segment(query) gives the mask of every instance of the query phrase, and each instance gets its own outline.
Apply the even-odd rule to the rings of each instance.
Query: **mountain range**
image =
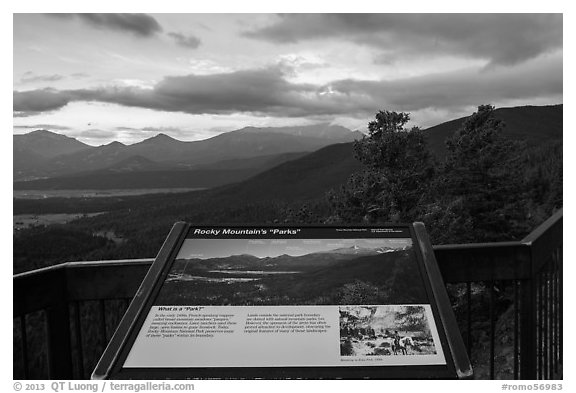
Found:
[[[363,134],[351,131],[343,127],[326,124],[296,127],[261,128],[249,127],[229,132],[202,141],[183,142],[161,133],[153,137],[131,145],[114,142],[96,147],[90,146],[74,139],[45,130],[39,130],[23,135],[14,135],[13,141],[14,161],[14,181],[71,175],[101,170],[115,172],[133,172],[139,170],[183,170],[211,168],[212,163],[215,167],[230,165],[253,168],[261,166],[258,159],[283,161],[276,156],[288,153],[310,152],[334,143],[347,142],[360,138]],[[237,162],[248,159],[247,163]]]
[[[285,254],[274,257],[258,257],[248,254],[232,255],[228,257],[220,257],[205,259],[199,259],[195,258],[187,259],[178,259],[175,263],[173,269],[174,273],[184,272],[185,269],[190,269],[207,271],[211,273],[224,273],[228,271],[239,273],[253,271],[307,271],[362,257],[374,256],[394,252],[402,252],[406,250],[402,249],[394,249],[389,247],[367,248],[360,248],[353,246],[333,250],[311,253],[299,256],[293,256]]]
[[[14,182],[14,189],[79,189],[189,187],[221,187],[211,196],[216,199],[239,198],[246,200],[281,199],[310,199],[345,182],[361,165],[354,157],[352,140],[362,137],[361,132],[352,132],[344,127],[322,124],[317,126],[264,128],[247,127],[198,142],[182,142],[162,134],[133,145],[124,145],[118,142],[98,147],[91,147],[73,139],[46,131],[37,131],[27,134],[14,136],[14,180],[35,177],[50,177],[42,180]],[[524,140],[535,145],[562,139],[563,105],[498,108],[494,115],[505,122],[504,137]],[[459,118],[425,129],[430,148],[439,158],[446,154],[445,140],[457,130],[466,118]]]

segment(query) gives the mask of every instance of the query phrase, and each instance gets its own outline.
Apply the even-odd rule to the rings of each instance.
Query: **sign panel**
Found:
[[[414,230],[411,226],[266,228],[196,227],[184,225],[164,246],[149,274],[125,318],[132,319],[131,323],[123,321],[95,372],[94,377],[143,378],[159,377],[337,377],[432,377],[443,378],[462,376],[461,368],[454,359],[453,331],[448,335],[445,324],[446,310],[440,310],[437,297]]]

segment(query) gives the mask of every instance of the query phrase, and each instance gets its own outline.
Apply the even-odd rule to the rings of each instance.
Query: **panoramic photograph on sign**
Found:
[[[399,304],[425,301],[426,297],[416,262],[413,256],[411,239],[284,239],[187,239],[182,248],[157,299],[157,304],[165,305],[184,304],[209,305],[284,305],[359,304],[368,301],[377,304]]]

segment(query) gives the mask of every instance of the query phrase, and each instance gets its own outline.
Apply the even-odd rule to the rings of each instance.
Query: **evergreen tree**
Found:
[[[525,210],[519,197],[522,189],[522,178],[520,174],[519,159],[524,148],[519,142],[503,138],[500,134],[505,124],[494,117],[494,107],[490,105],[481,105],[447,141],[448,154],[427,197],[429,202],[424,208],[428,213],[426,220],[434,242],[471,242],[501,240],[526,231],[520,224],[525,218]]]
[[[397,221],[409,221],[414,219],[415,210],[423,193],[434,173],[433,160],[427,148],[424,133],[416,127],[409,130],[404,127],[409,120],[409,114],[400,112],[379,111],[374,120],[368,123],[369,135],[354,144],[354,157],[363,164],[364,170],[350,178],[348,182],[340,191],[329,194],[329,199],[334,209],[333,221],[357,222],[361,221],[374,222]]]

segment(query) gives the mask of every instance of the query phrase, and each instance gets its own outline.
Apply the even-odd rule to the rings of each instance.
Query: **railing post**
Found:
[[[50,281],[48,290],[50,302],[46,310],[46,318],[47,350],[49,375],[51,379],[73,379],[73,371],[70,320],[70,315],[68,303],[68,289],[66,272],[64,268],[54,270]]]
[[[520,379],[527,379],[532,380],[537,378],[536,367],[536,359],[537,355],[536,350],[536,289],[533,279],[520,280],[520,341],[519,345],[520,355]]]
[[[48,356],[49,374],[51,379],[73,379],[72,350],[70,340],[71,336],[70,323],[70,315],[67,300],[63,299],[62,303],[47,309],[47,325],[48,347]]]

